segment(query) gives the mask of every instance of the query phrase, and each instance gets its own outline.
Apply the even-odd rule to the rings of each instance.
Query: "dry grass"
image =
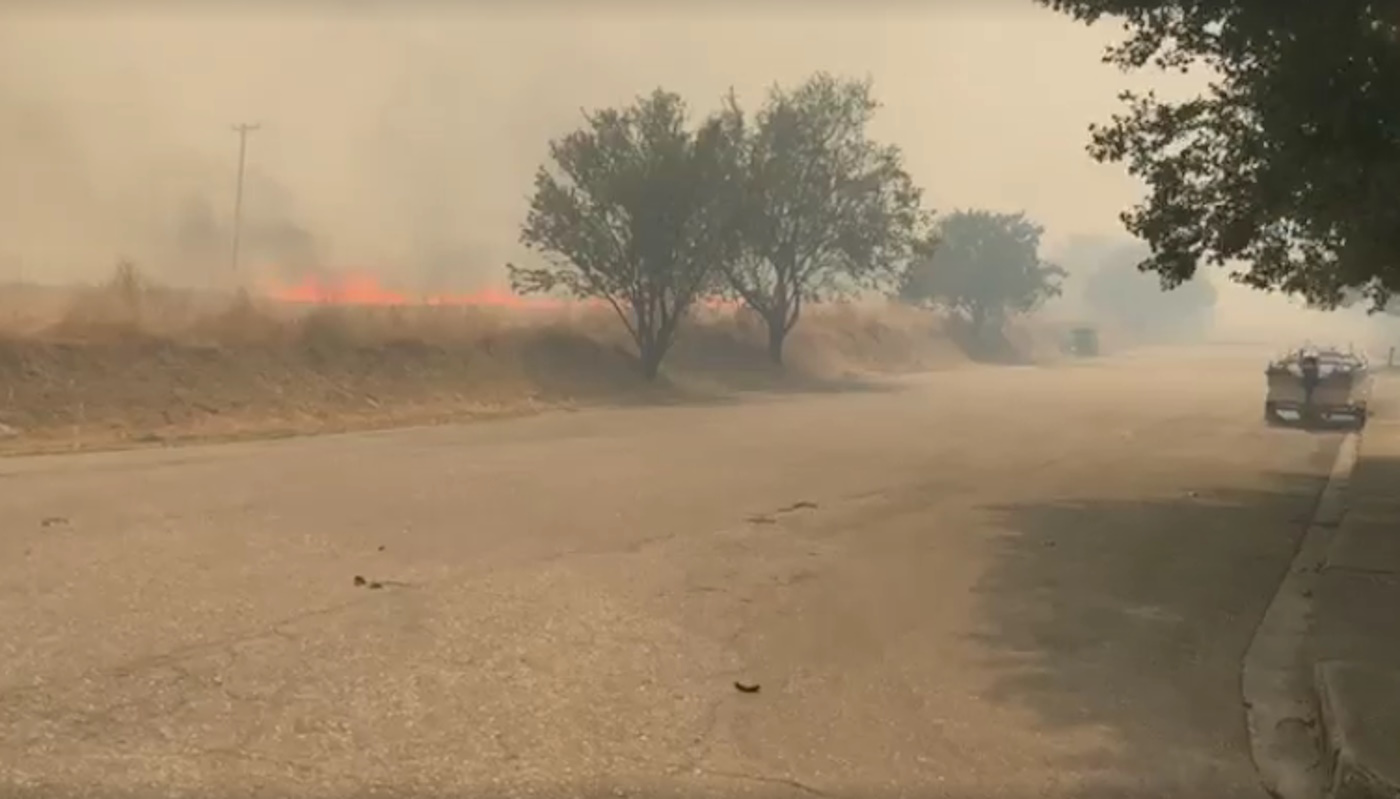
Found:
[[[688,326],[667,361],[664,380],[653,386],[640,380],[628,342],[614,319],[602,311],[547,312],[455,307],[295,307],[271,303],[243,294],[233,297],[179,291],[151,284],[130,264],[122,264],[106,284],[76,290],[13,285],[0,290],[0,422],[12,429],[0,447],[12,451],[85,449],[196,438],[218,439],[345,430],[523,413],[543,408],[618,401],[671,401],[748,389],[829,387],[873,374],[950,367],[966,361],[930,314],[902,308],[830,307],[810,312],[790,338],[787,367],[778,372],[765,359],[761,326],[745,314],[705,313]]]

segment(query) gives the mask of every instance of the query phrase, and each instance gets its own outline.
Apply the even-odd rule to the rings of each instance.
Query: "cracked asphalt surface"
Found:
[[[0,460],[0,796],[705,795],[709,796],[1262,797],[1248,754],[1238,687],[1240,658],[1289,561],[1340,439],[1264,427],[1260,353],[1156,351],[1055,368],[973,368],[894,382],[879,389],[698,406],[586,411],[495,423],[223,446]]]

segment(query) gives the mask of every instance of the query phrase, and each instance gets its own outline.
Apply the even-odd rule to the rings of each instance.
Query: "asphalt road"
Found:
[[[1239,660],[1289,561],[1339,439],[1264,427],[1260,354],[1216,350],[1208,356],[1164,351],[1058,368],[979,368],[935,374],[873,390],[700,406],[590,411],[489,424],[223,446],[0,461],[0,794],[275,796],[584,794],[650,796],[1259,797],[1239,706]]]

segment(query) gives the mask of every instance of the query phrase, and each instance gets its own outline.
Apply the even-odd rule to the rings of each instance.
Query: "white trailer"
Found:
[[[1277,425],[1292,424],[1301,426],[1342,425],[1359,428],[1365,424],[1372,382],[1369,365],[1364,357],[1350,351],[1305,346],[1274,360],[1266,369],[1267,389],[1265,404],[1265,419],[1267,423]]]

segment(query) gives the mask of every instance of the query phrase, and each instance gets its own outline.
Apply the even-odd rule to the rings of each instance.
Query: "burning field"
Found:
[[[545,297],[525,297],[500,288],[461,293],[413,293],[384,286],[375,275],[363,272],[347,272],[333,275],[309,275],[295,282],[266,279],[260,281],[262,296],[279,303],[308,306],[327,305],[381,307],[443,307],[490,308],[517,311],[550,311],[607,310],[607,304],[600,300],[569,300]],[[717,299],[705,299],[698,304],[707,311],[734,312],[740,308],[739,303]]]
[[[149,443],[322,432],[511,415],[585,404],[646,401],[683,401],[689,397],[745,390],[827,388],[867,375],[956,365],[964,360],[931,315],[904,308],[815,308],[803,320],[791,337],[787,367],[778,372],[766,362],[761,326],[733,306],[715,302],[696,311],[667,360],[663,379],[653,384],[641,379],[630,342],[609,308],[601,304],[516,296],[505,290],[419,295],[385,286],[367,274],[260,282],[257,289],[235,295],[174,289],[150,283],[133,267],[122,265],[105,285],[82,288],[0,286],[0,449],[7,451],[65,451]]]
[[[360,272],[349,272],[336,275],[309,275],[294,283],[267,278],[260,282],[262,295],[272,301],[293,305],[324,305],[386,307],[452,307],[493,308],[520,311],[556,311],[578,306],[602,307],[602,303],[573,303],[555,298],[523,297],[504,290],[490,289],[459,294],[445,293],[416,294],[384,286],[374,275]]]

